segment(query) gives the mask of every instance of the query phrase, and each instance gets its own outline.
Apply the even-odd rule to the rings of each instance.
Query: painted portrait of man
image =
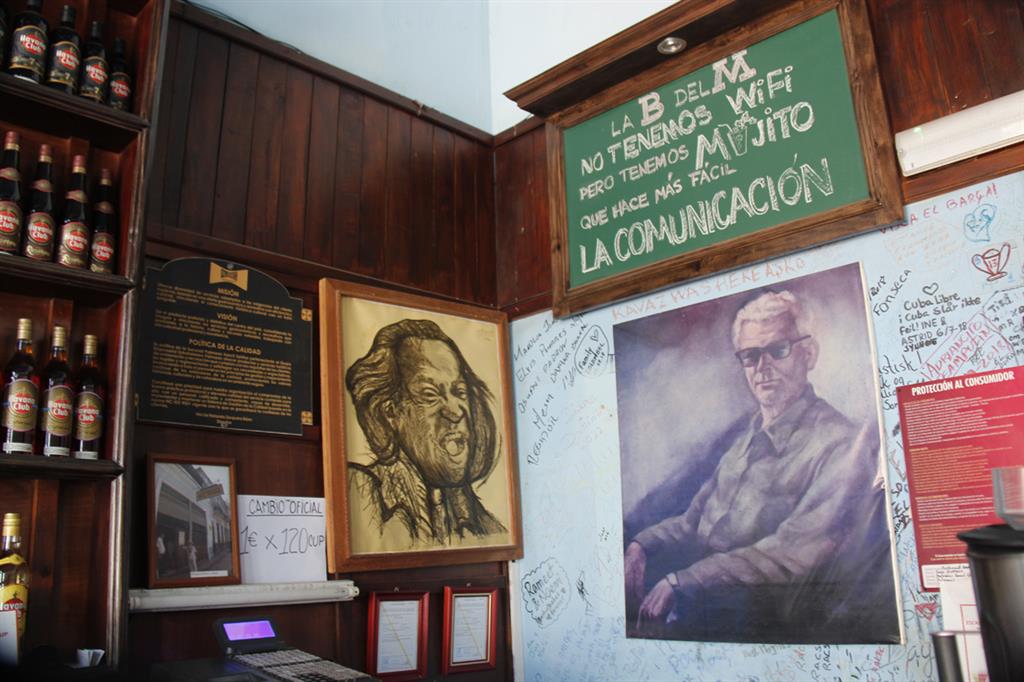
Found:
[[[615,326],[624,510],[624,573],[629,636],[683,640],[806,643],[899,642],[900,630],[871,344],[861,270],[854,264]]]

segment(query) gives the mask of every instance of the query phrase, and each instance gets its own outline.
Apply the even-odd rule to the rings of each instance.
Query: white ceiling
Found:
[[[501,93],[673,3],[667,0],[196,0],[194,2],[225,14],[271,38],[290,44],[306,53],[490,133],[500,132],[528,117]]]

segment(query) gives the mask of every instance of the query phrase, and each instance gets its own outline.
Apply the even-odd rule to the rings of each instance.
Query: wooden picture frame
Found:
[[[148,461],[148,529],[149,587],[154,588],[240,584],[240,572],[235,461],[227,458],[149,453]]]
[[[496,640],[498,587],[455,587],[445,586],[443,593],[443,625],[442,674],[447,675],[455,673],[492,669],[496,668]]]
[[[499,311],[324,278],[319,282],[322,421],[325,492],[328,510],[328,567],[330,572],[357,571],[509,560],[522,556],[522,537],[513,423],[507,315]]]
[[[769,4],[750,21],[736,26],[737,11],[729,2],[717,8],[698,0],[685,0],[508,92],[519,104],[546,117],[554,315],[560,317],[680,282],[783,255],[895,222],[902,218],[902,189],[873,47],[865,0],[812,0]],[[740,176],[745,193],[738,211],[725,199],[727,223],[710,216],[720,188],[735,208],[740,183],[724,177],[738,165],[718,164],[723,177],[710,181],[690,176],[709,167],[699,165],[700,131],[709,131],[704,151],[714,155],[713,129],[723,123],[741,129],[740,123],[708,116],[695,118],[696,132],[674,138],[673,151],[683,142],[689,147],[673,167],[670,153],[656,173],[646,166],[625,176],[622,146],[617,166],[606,158],[602,172],[587,175],[586,156],[572,156],[573,172],[589,179],[609,175],[615,184],[615,194],[612,203],[585,193],[567,199],[566,132],[608,114],[619,116],[618,139],[612,122],[610,144],[639,129],[644,119],[655,116],[657,104],[640,102],[662,86],[673,85],[676,101],[660,100],[668,119],[712,101],[702,82],[686,82],[687,77],[835,10],[842,47],[834,53],[838,70],[844,57],[854,124],[828,140],[851,140],[845,144],[863,158],[863,176],[853,164],[832,160],[832,171],[841,168],[855,178],[858,191],[841,200],[828,179],[830,195],[821,209],[811,206],[810,189],[822,168],[816,155],[812,169],[805,158],[799,164],[789,145],[776,147],[800,171],[807,200],[777,208],[778,197],[768,197],[767,185],[780,178],[783,164],[750,162],[763,148],[741,159],[755,177]],[[613,201],[642,192],[651,207],[658,203],[657,191],[633,182],[647,173],[663,188],[679,182],[660,208],[624,208],[616,218]],[[654,46],[668,35],[689,37],[695,44],[672,58],[651,62]],[[593,82],[607,83],[600,69],[613,73],[612,64],[625,76],[595,93]],[[767,99],[742,113],[768,118],[775,103]],[[628,71],[630,62],[651,65],[634,75]],[[610,160],[610,151],[594,143],[595,156],[600,151]],[[691,216],[690,209],[703,209],[701,222]],[[818,67],[813,52],[806,59],[811,70]],[[628,124],[618,115],[627,108],[632,117]],[[721,33],[708,35],[710,26],[720,26]],[[822,160],[833,151],[831,146],[821,152]],[[725,92],[735,97],[736,82]],[[645,162],[658,152],[636,157]],[[570,228],[570,199],[575,220]],[[819,115],[818,123],[836,118]],[[653,218],[650,228],[640,219]],[[761,212],[760,201],[772,208]],[[848,115],[845,103],[838,108]]]
[[[388,682],[397,682],[420,679],[426,677],[427,665],[429,592],[371,592],[367,620],[367,673]]]

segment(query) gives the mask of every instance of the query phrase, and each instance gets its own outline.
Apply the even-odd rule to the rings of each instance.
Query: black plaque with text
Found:
[[[183,258],[166,263],[162,268],[148,268],[142,288],[140,327],[143,340],[139,343],[136,388],[139,420],[234,430],[301,435],[303,425],[312,425],[311,360],[312,313],[278,281],[259,271],[232,262],[204,258]]]

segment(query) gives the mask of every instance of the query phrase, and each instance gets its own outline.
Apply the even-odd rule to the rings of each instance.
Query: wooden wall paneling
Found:
[[[305,259],[328,265],[332,262],[331,240],[334,217],[335,183],[340,90],[338,85],[317,75],[313,81],[312,104],[309,137],[309,153],[306,189],[306,213],[303,255]]]
[[[106,532],[110,518],[108,501],[109,485],[95,483],[77,484],[61,483],[60,494],[56,539],[60,549],[55,558],[54,618],[50,623],[59,623],[60,627],[51,636],[63,657],[71,658],[76,648],[104,648],[105,634],[103,629],[89,626],[102,621],[95,614],[106,612],[107,606],[108,538]]]
[[[477,159],[477,179],[475,193],[477,200],[477,252],[476,256],[477,268],[477,302],[492,306],[496,305],[496,283],[495,272],[496,252],[495,217],[494,213],[496,189],[494,179],[494,153],[492,149],[483,145],[476,145]]]
[[[411,172],[411,116],[398,108],[389,108],[387,114],[386,220],[384,235],[384,276],[391,282],[410,283],[411,260],[424,257],[411,249],[410,236],[415,227],[410,208]]]
[[[476,280],[480,270],[476,258],[477,203],[476,198],[476,164],[475,143],[462,137],[455,137],[455,158],[454,191],[457,199],[455,203],[454,238],[451,244],[454,263],[454,295],[460,299],[470,301],[475,300]]]
[[[388,140],[388,107],[373,99],[365,98],[363,115],[362,178],[360,193],[360,213],[357,237],[357,260],[349,266],[354,270],[383,278],[385,274],[385,247]]]
[[[246,213],[248,202],[249,172],[253,141],[252,137],[260,56],[254,51],[238,44],[232,43],[229,50],[220,133],[220,143],[216,160],[215,198],[213,204],[212,224],[210,234],[215,237],[231,241],[242,242],[245,236]]]
[[[1024,1],[1011,2],[969,3],[971,11],[975,13],[974,19],[979,37],[979,51],[976,58],[980,58],[982,73],[993,98],[1012,93],[1024,87],[1024,40],[1021,35],[1024,30]]]
[[[287,100],[287,65],[280,61],[261,54],[258,72],[258,81],[254,115],[248,185],[244,244],[273,251],[276,244],[282,149],[284,143],[282,129],[284,123]]]
[[[286,106],[283,129],[278,132],[282,136],[281,171],[276,229],[277,251],[295,257],[303,257],[306,225],[307,178],[310,137],[313,79],[309,72],[289,65],[287,75]]]
[[[495,223],[496,257],[495,265],[497,306],[503,308],[517,300],[518,265],[515,257],[516,242],[519,234],[525,230],[523,215],[525,210],[523,195],[524,180],[527,170],[526,156],[520,151],[523,147],[532,146],[525,137],[516,137],[495,149]]]
[[[986,78],[978,78],[978,71],[972,68],[960,68],[960,65],[980,65],[981,45],[984,39],[979,33],[974,14],[988,12],[984,7],[1000,3],[979,3],[968,0],[947,0],[941,3],[932,3],[925,16],[928,23],[927,32],[931,39],[931,50],[939,66],[941,83],[946,96],[945,112],[952,113],[993,98]],[[916,89],[938,85],[926,82],[918,82]]]
[[[361,194],[363,182],[363,128],[365,102],[363,95],[341,86],[340,91],[334,195],[334,211],[331,248],[332,257],[331,264],[337,268],[354,269],[358,261],[358,244],[361,209]]]
[[[410,169],[410,210],[413,217],[408,237],[412,259],[410,266],[409,280],[412,285],[425,289],[429,288],[432,272],[435,268],[434,255],[436,247],[437,221],[432,209],[434,197],[433,166],[433,144],[435,127],[421,119],[415,118],[411,120],[410,143],[411,148]]]
[[[29,619],[26,624],[27,645],[31,647],[43,642],[52,642],[52,625],[59,621],[54,619],[59,600],[55,598],[57,565],[57,546],[64,552],[68,549],[58,543],[58,518],[60,498],[60,484],[58,480],[32,480],[31,510],[27,513],[22,511],[23,548],[27,544],[27,557],[32,569],[30,580]],[[6,512],[7,500],[5,497],[5,508],[0,513]]]
[[[454,136],[447,130],[436,128],[434,134],[433,171],[432,175],[433,185],[433,215],[436,225],[436,248],[433,254],[434,269],[429,288],[432,291],[449,295],[454,295],[454,256],[452,246],[455,233],[453,221],[455,216],[454,169]]]
[[[184,140],[185,157],[181,186],[182,199],[177,224],[180,228],[211,235],[217,165],[221,135],[229,50],[229,42],[214,34],[203,31],[198,34],[195,59],[198,66],[194,71],[186,136]]]
[[[162,216],[164,177],[166,160],[165,152],[169,144],[170,125],[159,125],[156,129],[155,149],[162,153],[151,155],[149,176],[147,183],[150,189],[147,193],[146,215],[145,216],[148,237],[160,237],[162,230]],[[181,22],[171,21],[167,27],[165,55],[165,68],[162,74],[164,81],[162,85],[166,94],[160,99],[158,117],[159,121],[165,122],[169,120],[172,107],[173,80],[176,73],[174,66],[177,62],[177,51],[180,35]]]
[[[191,25],[181,25],[178,32],[178,38],[173,65],[173,78],[169,92],[164,91],[162,99],[170,101],[170,109],[161,118],[160,127],[167,129],[166,147],[157,150],[156,158],[164,157],[163,181],[160,199],[161,211],[160,223],[164,226],[178,226],[182,184],[186,149],[182,141],[186,139],[188,121],[191,105],[191,95],[199,31]]]

